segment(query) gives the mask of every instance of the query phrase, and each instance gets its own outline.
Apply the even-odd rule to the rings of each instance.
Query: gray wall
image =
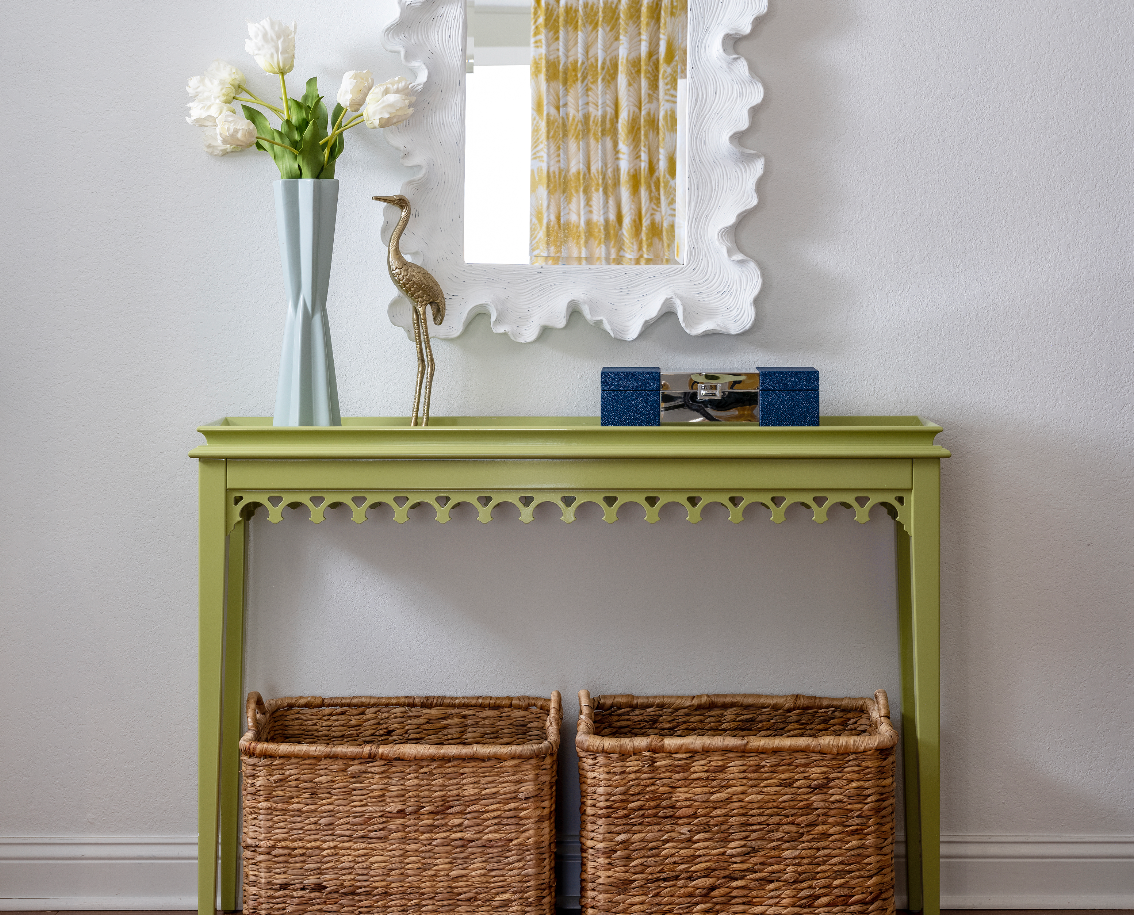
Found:
[[[1123,0],[999,4],[775,0],[740,47],[767,91],[742,141],[767,156],[759,207],[740,224],[739,243],[765,273],[755,328],[742,336],[688,338],[668,315],[632,343],[616,343],[578,318],[526,346],[492,334],[482,316],[458,340],[437,342],[436,415],[596,414],[602,364],[658,364],[677,370],[808,363],[820,367],[826,414],[918,414],[944,425],[943,528],[943,798],[947,901],[958,905],[1134,905],[1132,530],[1131,350],[1134,8]],[[255,71],[243,48],[244,19],[299,19],[298,69],[333,95],[343,70],[370,67],[379,79],[408,71],[379,44],[393,1],[258,4],[46,1],[9,9],[0,62],[10,92],[0,245],[5,282],[1,375],[4,430],[0,640],[0,907],[77,907],[192,904],[196,795],[196,467],[185,453],[200,441],[194,427],[224,415],[267,415],[272,409],[284,313],[267,156],[255,152],[211,160],[183,116],[185,80],[218,55]],[[799,513],[782,525],[729,523],[558,521],[353,522],[334,513],[320,528],[299,517],[253,524],[247,686],[268,693],[563,692],[573,716],[575,691],[812,691],[846,695],[898,689],[889,521],[858,525],[845,514],[820,527]],[[395,192],[408,173],[379,134],[359,128],[347,138],[330,309],[344,415],[405,414],[412,394],[413,348],[385,317],[391,294],[372,194]],[[724,576],[689,560],[703,549],[731,557]],[[562,827],[569,837],[576,818],[567,767]],[[79,849],[102,853],[106,867],[79,866]]]

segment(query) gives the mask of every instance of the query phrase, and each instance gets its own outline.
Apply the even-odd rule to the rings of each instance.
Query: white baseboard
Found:
[[[197,836],[83,837],[0,837],[0,910],[104,910],[108,909],[197,910]]]
[[[195,836],[141,837],[0,837],[0,910],[88,910],[109,909],[196,910],[196,840]],[[942,908],[981,908],[1099,909],[1134,908],[1134,836],[943,836],[942,841]],[[579,838],[566,835],[559,840],[560,905],[578,906]],[[897,867],[899,907],[905,904],[904,847],[899,843]]]
[[[942,836],[941,906],[953,909],[1099,909],[1134,908],[1134,836]],[[899,888],[905,893],[903,842],[897,869]]]

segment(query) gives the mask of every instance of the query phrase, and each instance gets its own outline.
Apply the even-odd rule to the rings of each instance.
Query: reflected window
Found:
[[[498,0],[492,5],[469,5],[466,88],[465,259],[466,263],[539,264],[678,264],[684,261],[686,198],[686,0],[533,0]]]

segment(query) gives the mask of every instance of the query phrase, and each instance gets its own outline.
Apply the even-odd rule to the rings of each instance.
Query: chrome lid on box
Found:
[[[710,422],[759,422],[759,398],[760,376],[758,372],[736,373],[661,373],[661,423]]]
[[[762,367],[746,372],[661,373],[661,423],[697,422],[750,422],[762,425],[819,425],[819,372],[813,367]]]

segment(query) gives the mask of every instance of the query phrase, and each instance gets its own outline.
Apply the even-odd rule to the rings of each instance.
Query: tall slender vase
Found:
[[[278,230],[288,304],[273,425],[279,426],[340,426],[341,422],[329,326],[325,308],[330,274],[337,208],[338,184],[337,179],[285,179],[274,182]]]

